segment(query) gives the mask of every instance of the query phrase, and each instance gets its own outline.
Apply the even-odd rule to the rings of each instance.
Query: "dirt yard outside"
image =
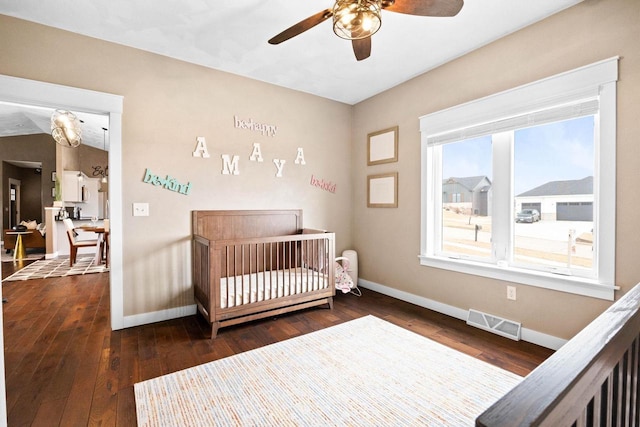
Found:
[[[514,223],[515,245],[515,261],[531,264],[559,267],[575,266],[591,268],[593,263],[592,234],[593,223],[586,221],[547,221],[543,220],[535,223]],[[471,216],[448,210],[443,210],[443,250],[463,254],[482,257],[491,257],[491,241],[492,217]],[[570,244],[568,239],[570,230],[575,230],[574,238]]]

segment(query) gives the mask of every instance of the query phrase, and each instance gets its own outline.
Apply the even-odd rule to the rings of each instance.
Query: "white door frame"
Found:
[[[9,228],[18,225],[21,221],[20,203],[21,193],[21,181],[13,178],[9,178],[8,180],[9,188],[11,192],[11,185],[16,185],[16,197],[15,201],[16,211],[16,224],[12,224],[11,217],[12,216],[10,207],[11,205],[11,197],[9,194],[9,207],[8,224]]]
[[[0,75],[0,101],[20,104],[63,109],[109,115],[109,158],[110,232],[110,291],[111,329],[116,330],[124,328],[124,320],[122,251],[123,221],[122,188],[122,118],[123,100],[122,96],[59,85],[8,76]],[[4,351],[0,351],[0,424],[6,424],[6,389],[4,373]],[[0,349],[4,349],[2,315],[0,311]]]

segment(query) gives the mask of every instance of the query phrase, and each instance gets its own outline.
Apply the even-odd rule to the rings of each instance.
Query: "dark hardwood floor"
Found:
[[[463,322],[365,289],[362,297],[340,294],[336,296],[333,310],[318,308],[237,326],[220,329],[217,340],[208,340],[209,327],[198,315],[114,332],[110,331],[108,274],[102,274],[3,283],[3,295],[8,301],[3,303],[8,426],[72,426],[101,425],[135,426],[136,418],[133,385],[137,382],[297,336],[371,314],[418,333],[460,351],[524,376],[551,355],[552,351],[528,343],[512,341],[468,326]],[[12,272],[13,263],[2,264],[4,278]]]

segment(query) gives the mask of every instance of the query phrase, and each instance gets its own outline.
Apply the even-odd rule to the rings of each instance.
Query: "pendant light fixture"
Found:
[[[69,111],[63,110],[55,110],[51,118],[51,135],[57,143],[66,147],[76,148],[82,143],[82,131],[80,127],[80,122],[75,114]]]

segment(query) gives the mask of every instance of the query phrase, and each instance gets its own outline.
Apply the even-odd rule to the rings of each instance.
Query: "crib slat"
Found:
[[[272,280],[272,274],[273,274],[271,266],[273,257],[273,244],[271,241],[269,244],[269,281],[270,287],[271,289],[273,285]],[[276,287],[276,291],[277,293],[277,289]]]
[[[306,247],[307,251],[305,259],[306,260],[305,277],[305,283],[309,284],[312,280],[312,272],[314,259],[313,252],[313,241],[306,241]]]
[[[320,267],[321,267],[319,263],[321,254],[320,250],[320,246],[321,240],[315,240],[314,243],[315,250],[314,263],[314,278],[311,284],[310,290],[316,290],[319,283],[320,277]]]
[[[239,299],[238,301],[239,293],[239,287],[241,293],[242,283],[241,277],[236,284],[236,281],[241,272],[237,270],[240,263],[240,266],[242,261],[241,256],[242,256],[240,248],[236,244],[234,247],[234,306],[239,305]]]
[[[287,242],[286,258],[287,262],[286,268],[288,269],[287,274],[289,286],[291,289],[292,284],[291,275],[291,242]],[[294,285],[294,290],[295,288],[295,283]]]
[[[635,372],[634,379],[635,377],[634,386],[635,398],[632,404],[634,409],[634,413],[633,424],[637,426],[640,425],[640,412],[637,410],[640,406],[640,368],[640,338],[638,335],[635,340],[636,345],[635,348],[636,353]]]
[[[592,403],[588,407],[588,416],[589,416],[588,420],[592,425],[597,422],[597,425],[601,425],[600,423],[603,418],[603,415],[601,411],[602,407],[602,388],[594,395]]]
[[[240,305],[245,304],[244,298],[245,292],[245,279],[244,274],[245,258],[244,245],[240,245],[240,300]],[[237,297],[237,292],[236,295]]]
[[[231,287],[231,283],[229,283],[229,246],[225,246],[225,258],[227,263],[226,270],[223,275],[227,278],[227,294],[225,295],[226,307],[229,307],[229,294],[230,290],[228,289]]]
[[[630,425],[637,425],[637,416],[636,412],[638,395],[638,341],[637,337],[633,342],[630,351],[631,360],[630,365],[630,382],[629,409],[629,415]]]

